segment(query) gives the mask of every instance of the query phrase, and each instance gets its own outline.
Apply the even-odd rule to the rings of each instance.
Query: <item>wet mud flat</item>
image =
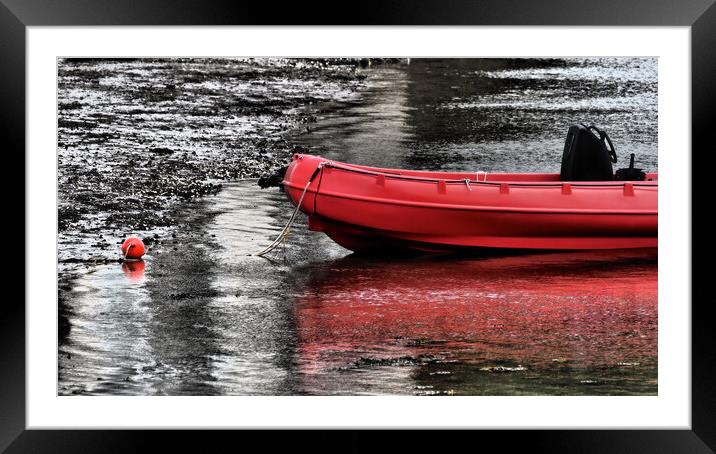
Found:
[[[129,233],[140,235],[151,245],[179,223],[169,211],[177,202],[218,192],[223,181],[261,176],[285,165],[293,147],[285,138],[286,133],[301,128],[308,131],[315,118],[303,112],[311,104],[352,102],[365,83],[358,60],[239,59],[214,59],[110,60],[60,59],[58,63],[58,210],[60,281],[63,273],[116,258],[117,241]]]
[[[360,60],[254,59],[59,59],[58,64],[58,240],[59,335],[67,334],[69,327],[68,293],[78,273],[91,271],[95,266],[117,261],[119,243],[129,234],[141,236],[148,247],[161,242],[187,222],[172,215],[172,208],[183,201],[218,192],[224,181],[256,177],[273,172],[287,162],[293,149],[285,135],[298,129],[308,132],[316,117],[305,113],[307,106],[321,103],[323,109],[354,101],[366,83]]]

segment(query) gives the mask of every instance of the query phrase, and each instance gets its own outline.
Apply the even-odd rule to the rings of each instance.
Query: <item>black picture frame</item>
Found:
[[[431,0],[418,3],[409,0],[387,1],[371,0],[341,6],[336,2],[289,3],[176,0],[133,1],[129,0],[0,0],[0,119],[5,155],[14,157],[13,169],[24,169],[25,143],[25,78],[26,26],[97,25],[419,25],[458,26],[462,25],[597,26],[691,26],[692,102],[692,149],[713,153],[710,124],[716,109],[716,55],[716,7],[713,0],[691,0],[679,2],[668,0],[535,1],[523,0]],[[692,275],[692,408],[691,430],[575,430],[519,431],[508,434],[497,431],[483,431],[469,436],[477,446],[487,446],[492,442],[519,449],[579,452],[713,452],[716,447],[716,386],[713,382],[714,372],[713,330],[710,314],[711,299],[702,295]],[[226,431],[212,434],[171,431],[96,431],[26,430],[25,367],[25,300],[6,298],[0,322],[0,449],[8,452],[83,451],[131,451],[148,447],[147,441],[160,441],[190,447],[200,435],[202,450],[213,450],[238,434]],[[343,450],[361,450],[372,447],[373,434],[362,432],[333,431],[331,435]],[[426,445],[425,437],[400,434],[394,442],[384,442],[383,447],[399,446],[403,450]],[[692,241],[699,235],[698,226],[708,226],[709,211],[694,210],[692,218]],[[692,150],[692,182],[705,181],[708,165],[693,166],[697,156]],[[283,439],[286,444],[299,446],[307,435],[294,433],[287,437],[269,437],[271,446]],[[693,251],[692,258],[708,255],[713,246],[708,244]],[[323,438],[321,444],[325,448],[333,444],[331,438]],[[429,437],[444,442],[448,436]],[[697,194],[696,184],[692,183],[692,194]]]

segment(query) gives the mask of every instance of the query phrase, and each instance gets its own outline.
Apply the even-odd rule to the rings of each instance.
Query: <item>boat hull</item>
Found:
[[[330,163],[323,167],[308,187],[301,208],[309,217],[309,228],[323,232],[340,245],[354,251],[375,251],[399,249],[434,252],[491,248],[572,250],[583,249],[614,249],[658,247],[657,185],[655,174],[650,182],[560,182],[549,174],[492,175],[487,182],[475,173],[467,183],[459,178],[468,174],[448,174],[379,169]],[[286,173],[284,187],[293,202],[297,203],[311,175],[324,159],[307,155],[296,155]]]

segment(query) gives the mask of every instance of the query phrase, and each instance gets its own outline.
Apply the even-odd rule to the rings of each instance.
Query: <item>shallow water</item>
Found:
[[[657,394],[657,250],[475,256],[355,257],[320,233],[309,232],[301,216],[287,244],[264,259],[249,255],[271,242],[290,214],[291,205],[282,193],[245,182],[228,185],[219,194],[186,204],[176,215],[187,226],[174,238],[150,249],[144,263],[100,265],[73,283],[69,334],[60,339],[58,394],[174,394],[239,395],[328,394],[507,395],[536,394]],[[644,169],[656,170],[656,60],[599,60],[525,62],[517,61],[418,61],[372,70],[360,101],[341,107],[319,105],[313,110],[319,121],[290,139],[332,159],[375,165],[412,168],[541,171],[557,170],[563,139],[570,121],[593,120],[608,129],[621,156],[632,149]]]
[[[532,172],[559,172],[561,156],[568,127],[574,123],[594,123],[606,130],[614,143],[619,159],[616,167],[628,167],[628,153],[636,153],[636,166],[649,171],[657,171],[657,59],[606,59],[536,60],[413,60],[405,67],[381,68],[379,78],[364,96],[364,104],[327,115],[321,122],[296,140],[329,158],[367,165],[432,170],[464,170]]]

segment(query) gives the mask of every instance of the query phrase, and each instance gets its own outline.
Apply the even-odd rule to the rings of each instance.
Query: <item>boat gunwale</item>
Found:
[[[499,186],[506,184],[510,186],[531,187],[561,187],[568,184],[574,187],[612,187],[616,188],[623,187],[626,183],[636,187],[649,188],[658,187],[658,180],[652,181],[493,181],[465,179],[452,179],[416,176],[397,174],[388,172],[400,172],[400,169],[390,169],[374,168],[353,166],[349,164],[333,162],[328,160],[323,162],[323,167],[329,167],[339,170],[376,176],[383,176],[387,178],[413,181],[418,182],[428,182],[433,183],[444,182],[447,184],[464,184],[468,182],[472,184]]]
[[[314,202],[316,205],[318,196],[332,197],[371,203],[386,204],[419,208],[427,208],[470,211],[541,214],[562,214],[603,215],[624,215],[653,216],[658,215],[658,210],[619,210],[546,208],[524,207],[518,208],[502,206],[468,205],[462,205],[445,203],[425,202],[419,202],[407,200],[380,198],[376,197],[317,190],[309,188],[306,192],[315,194]],[[303,186],[293,184],[284,180],[283,185],[295,190],[304,190]]]

